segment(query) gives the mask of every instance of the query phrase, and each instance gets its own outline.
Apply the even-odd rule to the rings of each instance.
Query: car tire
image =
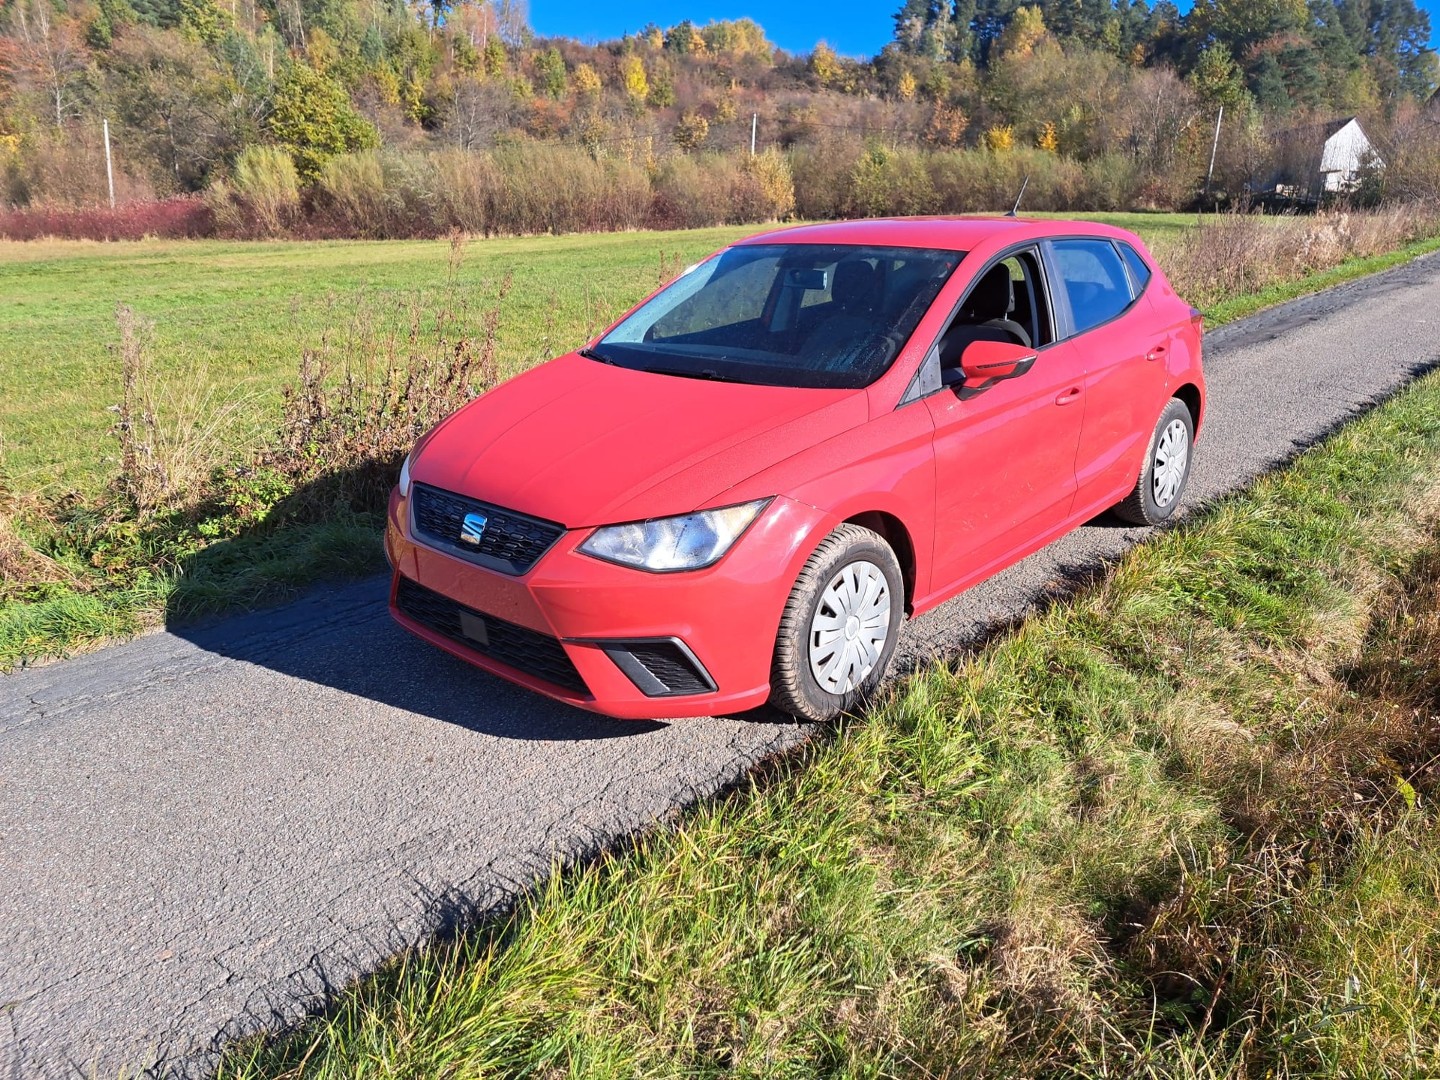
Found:
[[[862,705],[878,686],[892,658],[904,612],[904,583],[899,563],[892,549],[879,534],[848,522],[839,526],[816,548],[800,572],[783,610],[773,658],[770,702],[775,708],[804,721],[823,722]]]
[[[1193,419],[1186,403],[1172,398],[1162,412],[1147,446],[1146,455],[1135,487],[1127,497],[1113,508],[1113,512],[1123,520],[1139,525],[1157,525],[1170,518],[1181,502],[1193,459]]]

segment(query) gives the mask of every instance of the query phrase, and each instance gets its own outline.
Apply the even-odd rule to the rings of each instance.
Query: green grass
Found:
[[[869,713],[754,776],[741,788],[587,866],[558,870],[510,915],[451,944],[411,953],[344,994],[330,1011],[269,1044],[237,1047],[220,1070],[223,1077],[488,1076],[689,1077],[1081,1076],[1150,1077],[1435,1075],[1439,1071],[1440,837],[1436,830],[1440,624],[1440,377],[1432,374],[1249,490],[1128,553],[1101,582],[958,662],[912,676]]]

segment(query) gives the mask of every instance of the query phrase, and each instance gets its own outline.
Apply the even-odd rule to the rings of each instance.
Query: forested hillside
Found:
[[[994,208],[1030,174],[1029,206],[1090,209],[1191,205],[1205,176],[1218,110],[1225,109],[1212,192],[1217,199],[1244,199],[1272,167],[1276,131],[1358,114],[1390,169],[1362,194],[1432,186],[1436,170],[1428,103],[1438,76],[1428,17],[1409,0],[1202,0],[1184,16],[1170,0],[908,0],[894,16],[895,36],[872,59],[842,57],[820,40],[808,55],[778,50],[754,20],[643,27],[623,39],[594,45],[535,37],[514,0],[73,0],[5,0],[0,9],[0,197],[12,210],[96,207],[108,199],[101,121],[110,121],[116,201],[123,205],[202,192],[183,212],[222,232],[431,233],[451,228],[514,232],[756,220],[785,216]]]

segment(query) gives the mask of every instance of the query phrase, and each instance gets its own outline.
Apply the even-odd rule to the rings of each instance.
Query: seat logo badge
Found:
[[[483,536],[488,523],[487,515],[480,513],[469,513],[464,516],[461,528],[460,539],[467,544],[478,546]]]

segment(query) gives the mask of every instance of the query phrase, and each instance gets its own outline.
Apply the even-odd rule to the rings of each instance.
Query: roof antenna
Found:
[[[1028,186],[1029,175],[1027,174],[1024,179],[1019,193],[1011,209],[1005,216],[1012,218],[1017,217],[1018,209],[1026,189]]]

